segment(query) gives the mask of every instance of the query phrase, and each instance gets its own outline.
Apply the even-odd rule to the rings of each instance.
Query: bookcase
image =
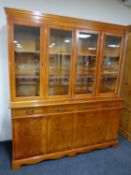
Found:
[[[121,110],[123,106],[123,100],[120,96],[120,89],[126,30],[128,29],[124,26],[85,20],[53,15],[49,15],[36,12],[7,8],[5,8],[7,19],[8,36],[9,58],[10,92],[11,96],[10,105],[12,115],[13,149],[12,165],[13,169],[17,169],[23,164],[27,164],[36,163],[48,159],[56,159],[67,155],[74,156],[78,153],[86,152],[97,149],[118,145],[118,136],[120,116]]]

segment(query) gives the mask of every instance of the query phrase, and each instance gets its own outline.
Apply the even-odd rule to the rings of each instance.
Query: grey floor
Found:
[[[71,158],[66,157],[56,160],[43,161],[43,162],[37,164],[25,166],[22,166],[19,170],[15,171],[11,171],[11,142],[8,142],[0,143],[0,175],[131,175],[131,143],[130,143],[121,136],[119,138],[120,144],[118,147],[114,148],[108,148],[100,150],[96,150],[89,153],[76,155],[78,156]]]

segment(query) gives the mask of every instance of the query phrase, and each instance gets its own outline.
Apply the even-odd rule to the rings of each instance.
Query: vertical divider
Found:
[[[77,60],[76,61],[77,57],[77,33],[76,28],[73,33],[73,42],[74,40],[72,48],[73,46],[74,48],[73,49],[72,64],[72,72],[71,76],[72,76],[71,91],[71,97],[73,98],[75,95],[75,88],[76,74],[76,66],[77,62],[76,64]]]
[[[115,90],[116,95],[120,95],[120,91],[123,75],[122,77],[122,73],[124,68],[125,59],[122,59],[126,57],[126,51],[127,45],[128,35],[126,32],[125,36],[122,37],[122,46],[120,56],[119,69],[118,67],[119,73],[118,72],[119,76],[118,76],[117,80],[118,78],[117,82],[117,86],[116,91]]]
[[[8,24],[8,44],[9,52],[8,50],[9,54],[9,71],[10,75],[9,73],[10,79],[10,87],[11,99],[15,100],[16,98],[16,88],[15,73],[15,62],[14,58],[15,60],[14,49],[14,45],[12,41],[14,40],[14,35],[13,30],[14,32],[14,26],[13,22],[10,21]]]
[[[48,61],[49,62],[48,58],[49,54],[48,48],[49,44],[49,30],[48,26],[45,26],[45,33],[44,31],[45,39],[45,47],[44,52],[45,50],[44,63],[45,61],[44,67],[45,73],[44,71],[45,75],[45,93],[44,94],[46,100],[48,97],[48,63],[49,65]]]
[[[46,44],[44,39],[45,37],[45,32],[44,25],[41,25],[40,32],[40,75],[41,73],[40,82],[40,95],[42,99],[44,98],[45,100],[45,75],[44,77],[45,73],[45,46]]]
[[[98,61],[98,68],[97,73],[96,88],[96,96],[99,96],[100,92],[100,87],[101,81],[100,83],[101,79],[101,72],[102,66],[103,56],[104,42],[104,33],[101,33],[101,37],[99,38],[102,38],[98,41],[101,42],[100,47],[99,45],[99,50],[100,50],[98,58],[99,58]]]
[[[96,60],[96,68],[95,75],[95,79],[94,92],[93,94],[96,98],[97,92],[97,88],[98,84],[97,86],[99,75],[99,69],[100,59],[100,55],[101,41],[101,32],[99,32],[98,35],[97,47]]]
[[[75,84],[75,76],[76,62],[76,30],[73,30],[72,41],[72,50],[71,65],[71,69],[70,74],[71,78],[70,79],[70,84],[71,88],[70,86],[71,92],[71,96],[73,99],[75,92],[74,93],[75,89],[75,86],[74,88]]]

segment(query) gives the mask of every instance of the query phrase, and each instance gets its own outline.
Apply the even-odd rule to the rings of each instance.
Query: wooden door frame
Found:
[[[74,73],[73,77],[74,75],[73,83],[74,87],[73,85],[73,98],[77,99],[78,98],[90,98],[95,97],[97,90],[97,83],[98,75],[97,77],[98,73],[98,68],[99,62],[100,50],[99,52],[100,47],[101,35],[101,31],[97,30],[90,30],[88,29],[86,30],[82,28],[78,28],[76,29],[75,44],[76,42],[75,47],[75,51],[74,66],[75,64],[74,69]],[[77,59],[77,55],[78,43],[79,38],[78,40],[78,33],[80,32],[93,34],[97,34],[98,35],[97,46],[96,61],[96,66],[95,64],[96,70],[94,76],[94,92],[90,94],[75,94],[75,88],[76,74],[77,70],[76,72]]]
[[[124,53],[124,49],[125,35],[121,33],[118,32],[117,34],[112,32],[103,32],[102,35],[102,41],[100,55],[99,73],[98,83],[97,84],[98,88],[97,86],[98,91],[97,92],[97,96],[104,97],[110,97],[117,96],[115,97],[119,96],[119,89],[120,79],[122,75],[121,76],[122,72],[121,70],[123,58]],[[103,63],[104,55],[105,40],[106,36],[122,37],[121,38],[120,49],[118,70],[116,84],[115,91],[113,92],[106,93],[108,92],[102,93],[100,92],[101,78],[102,75],[101,75]]]
[[[74,77],[70,76],[73,74],[73,64],[74,60],[73,62],[74,56],[74,44],[75,46],[74,39],[74,28],[72,27],[67,27],[63,25],[48,25],[50,24],[46,25],[47,35],[46,40],[47,38],[47,42],[46,43],[48,48],[50,37],[50,33],[49,33],[51,29],[57,29],[55,30],[59,29],[58,30],[68,31],[72,32],[72,46],[71,55],[70,70],[69,85],[69,95],[55,95],[49,96],[48,93],[48,88],[49,90],[48,85],[49,70],[48,66],[49,68],[49,50],[47,47],[46,50],[46,57],[45,55],[46,59],[45,57],[46,61],[46,77],[45,75],[46,79],[46,97],[44,97],[48,100],[55,99],[61,100],[59,99],[70,99],[72,96],[72,78]]]
[[[42,44],[43,37],[43,32],[44,28],[42,24],[38,24],[33,22],[31,22],[27,20],[26,22],[20,21],[15,20],[13,21],[10,20],[8,23],[8,40],[9,56],[9,70],[10,82],[10,86],[11,100],[14,101],[20,101],[41,100],[43,97],[43,93],[42,95],[43,89],[42,82],[43,73],[42,69],[43,65],[43,50],[44,44]],[[40,31],[40,59],[39,57],[40,63],[40,95],[38,96],[20,97],[16,97],[16,89],[15,72],[15,64],[14,43],[12,42],[14,39],[14,25],[24,26],[29,27],[39,27]]]

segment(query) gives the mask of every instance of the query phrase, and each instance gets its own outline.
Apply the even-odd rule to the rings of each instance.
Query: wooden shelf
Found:
[[[94,75],[80,75],[82,76],[77,75],[77,79],[80,78],[88,78],[86,79],[90,78],[94,78],[96,76]]]
[[[70,76],[70,74],[58,73],[49,73],[49,76]]]
[[[114,58],[117,59],[115,58],[119,59],[121,57],[118,55],[104,55],[104,59],[106,57]]]
[[[87,77],[87,78],[91,77],[95,77],[95,74],[77,74],[77,77],[85,77],[83,78]]]
[[[103,72],[102,75],[117,75],[119,73],[117,72]]]
[[[62,55],[71,56],[71,53],[69,52],[57,51],[49,51],[49,55]]]
[[[78,53],[78,56],[85,56],[96,57],[97,55],[96,54],[84,53]]]
[[[51,84],[50,83],[49,88],[58,87],[63,87],[67,86],[68,88],[69,84],[60,84],[56,83],[58,84]]]
[[[49,51],[49,55],[71,55],[71,53],[70,52],[56,51]],[[82,53],[78,53],[78,56],[85,56],[96,57],[96,54]]]
[[[39,79],[41,77],[38,75],[16,75],[16,79]]]
[[[23,81],[19,82],[17,82],[17,85],[21,85],[19,86],[24,85],[29,85],[32,86],[30,85],[34,86],[35,85],[36,87],[37,83],[38,82],[31,81],[27,82]]]
[[[15,53],[22,54],[40,54],[40,51],[32,51],[24,50],[22,51],[15,51]]]
[[[103,78],[112,79],[116,79],[118,77],[115,75],[104,75]]]

